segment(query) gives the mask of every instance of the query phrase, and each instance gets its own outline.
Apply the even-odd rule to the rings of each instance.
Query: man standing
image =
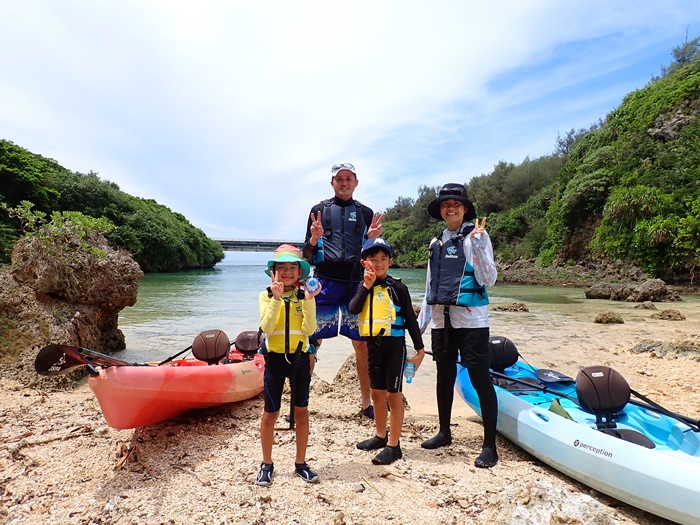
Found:
[[[356,355],[356,366],[361,391],[363,415],[373,419],[374,415],[371,399],[368,369],[368,353],[367,344],[359,334],[357,316],[349,313],[348,305],[362,279],[361,250],[365,239],[377,237],[381,234],[383,214],[377,215],[368,207],[353,199],[353,194],[358,184],[355,167],[350,162],[332,165],[330,183],[336,195],[313,206],[307,225],[303,255],[315,265],[315,276],[322,282],[322,290],[316,298],[318,331],[313,335],[318,341],[342,335],[351,339]]]

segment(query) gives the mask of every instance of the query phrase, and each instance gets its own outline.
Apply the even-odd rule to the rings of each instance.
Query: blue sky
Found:
[[[0,0],[0,136],[79,173],[95,172],[132,195],[155,200],[180,213],[212,238],[302,240],[310,206],[331,195],[330,166],[337,162],[353,162],[360,182],[354,197],[378,211],[391,207],[399,196],[416,198],[418,186],[464,181],[491,171],[500,160],[516,163],[553,152],[557,134],[589,126],[618,106],[626,94],[643,86],[672,60],[671,48],[700,35],[700,3],[695,0],[572,1],[546,0],[474,2],[465,0],[397,1],[296,1]]]

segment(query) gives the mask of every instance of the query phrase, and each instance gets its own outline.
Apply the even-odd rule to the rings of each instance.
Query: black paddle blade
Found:
[[[574,379],[559,372],[553,370],[545,369],[538,369],[534,371],[536,375],[541,381],[548,382],[574,382]]]
[[[88,364],[85,358],[79,354],[76,347],[63,345],[50,344],[40,350],[35,360],[35,370],[39,375],[50,376],[54,376],[67,373],[76,368]]]

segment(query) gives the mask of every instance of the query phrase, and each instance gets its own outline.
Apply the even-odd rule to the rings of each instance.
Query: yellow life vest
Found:
[[[371,288],[368,296],[359,315],[359,332],[362,337],[391,336],[399,336],[403,335],[403,318],[397,319],[397,311],[399,308],[395,306],[391,297],[390,289],[390,285],[376,285]]]
[[[291,353],[295,352],[300,342],[302,343],[301,351],[307,351],[308,336],[302,332],[303,314],[301,299],[303,298],[303,293],[296,292],[288,296],[283,295],[284,306],[280,310],[274,331],[267,335],[267,348],[269,352],[285,353],[287,335],[288,333],[288,343]]]

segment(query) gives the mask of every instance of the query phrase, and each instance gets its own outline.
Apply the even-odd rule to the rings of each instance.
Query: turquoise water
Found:
[[[196,335],[203,330],[222,329],[232,340],[239,332],[257,329],[259,320],[258,296],[270,283],[270,278],[263,272],[272,253],[253,253],[226,252],[226,258],[213,269],[175,273],[146,274],[139,284],[137,304],[122,311],[119,318],[119,325],[126,338],[127,350],[120,355],[139,361],[160,359],[189,346]],[[426,271],[398,269],[391,274],[402,278],[412,292],[414,303],[422,300]]]
[[[258,294],[270,284],[270,279],[263,271],[272,253],[256,253],[226,252],[226,258],[213,269],[178,273],[148,274],[141,280],[136,305],[125,309],[120,314],[119,325],[126,338],[127,349],[121,354],[124,359],[138,361],[159,360],[189,346],[197,334],[204,330],[221,329],[233,340],[239,332],[258,329]],[[556,316],[572,317],[585,315],[592,318],[593,313],[603,308],[607,310],[629,310],[629,303],[586,299],[583,290],[579,288],[497,284],[489,290],[493,306],[519,301],[526,302],[531,311],[530,322],[546,322]],[[425,270],[415,269],[392,269],[391,274],[402,279],[408,286],[414,303],[420,304],[424,296]],[[694,307],[700,306],[700,297],[688,297]]]

